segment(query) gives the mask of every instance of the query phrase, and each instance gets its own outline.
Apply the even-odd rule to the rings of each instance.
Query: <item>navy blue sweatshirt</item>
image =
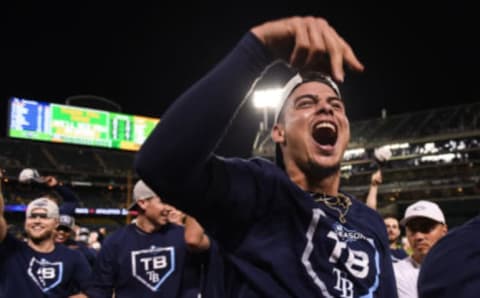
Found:
[[[418,287],[419,297],[424,298],[441,298],[445,297],[468,298],[475,298],[480,296],[480,216],[478,216],[463,225],[452,230],[435,244],[424,259],[421,267],[418,282]]]
[[[37,252],[28,246],[26,242],[17,239],[7,233],[7,237],[0,244],[0,298],[7,298],[16,297],[20,298],[53,297],[63,298],[86,290],[88,285],[91,271],[86,259],[79,251],[72,250],[61,244],[56,244],[54,250],[49,253],[43,253]]]
[[[182,95],[169,109],[142,147],[136,158],[136,169],[144,181],[164,199],[197,218],[219,245],[222,261],[217,263],[217,278],[208,277],[209,283],[216,283],[215,293],[222,297],[397,297],[386,231],[383,221],[377,213],[355,199],[347,214],[347,223],[340,223],[337,211],[313,200],[311,194],[302,190],[290,180],[284,171],[272,163],[262,159],[225,159],[214,154],[215,149],[255,81],[273,61],[269,53],[253,34],[248,33],[222,62]]]
[[[158,297],[173,298],[177,297],[188,298],[197,297],[200,281],[193,271],[194,262],[187,250],[184,238],[184,228],[173,224],[166,225],[161,230],[151,233],[146,233],[137,228],[133,223],[110,234],[105,240],[96,260],[93,272],[93,279],[90,287],[87,292],[90,298],[110,298],[114,292],[116,297],[120,298],[139,297]]]

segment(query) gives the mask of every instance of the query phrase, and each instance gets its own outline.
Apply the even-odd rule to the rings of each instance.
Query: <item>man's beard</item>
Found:
[[[391,244],[396,243],[394,244],[398,244],[399,238],[397,237],[395,237],[392,239],[389,238],[389,243]]]
[[[27,232],[27,235],[30,240],[36,244],[38,244],[48,239],[51,239],[53,235],[53,231],[45,231],[45,232],[37,236],[35,236]]]

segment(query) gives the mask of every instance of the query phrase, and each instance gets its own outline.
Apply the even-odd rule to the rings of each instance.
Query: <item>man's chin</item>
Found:
[[[28,235],[30,240],[35,243],[40,243],[50,238],[51,238],[51,233],[41,233],[43,234],[35,235],[30,234]]]
[[[310,165],[312,171],[316,176],[327,177],[336,174],[340,169],[340,162],[337,161],[332,159],[322,157],[321,159],[317,160]]]

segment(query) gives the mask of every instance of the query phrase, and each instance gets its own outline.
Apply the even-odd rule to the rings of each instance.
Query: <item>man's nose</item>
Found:
[[[421,240],[425,238],[425,233],[419,232],[421,231],[416,231],[413,235],[414,239],[419,240]]]
[[[319,99],[316,106],[317,112],[317,113],[322,114],[320,113],[329,114],[333,114],[333,108],[331,104],[326,100],[322,99]]]

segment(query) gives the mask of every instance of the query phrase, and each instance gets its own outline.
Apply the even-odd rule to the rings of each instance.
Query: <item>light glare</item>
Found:
[[[281,98],[282,90],[281,88],[273,88],[271,89],[258,90],[253,93],[253,103],[255,108],[276,108],[279,104]]]

